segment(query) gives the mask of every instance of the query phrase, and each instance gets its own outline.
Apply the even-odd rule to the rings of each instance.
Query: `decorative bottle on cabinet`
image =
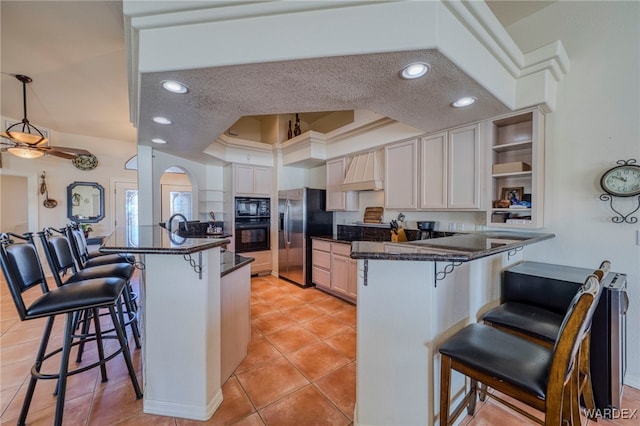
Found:
[[[298,113],[296,113],[296,117],[294,131],[294,136],[298,136],[301,134],[300,121]]]
[[[288,123],[288,139],[291,139],[293,136],[291,124],[291,120],[289,120]]]

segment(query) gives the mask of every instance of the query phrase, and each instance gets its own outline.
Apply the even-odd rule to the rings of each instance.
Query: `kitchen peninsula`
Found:
[[[208,420],[223,401],[221,385],[244,357],[250,336],[250,263],[254,260],[220,250],[231,241],[224,238],[187,238],[171,233],[159,226],[141,226],[128,235],[119,228],[106,240],[100,250],[104,253],[131,253],[140,255],[140,320],[142,335],[142,348],[144,392],[143,411],[147,413],[198,420]]]
[[[439,361],[438,347],[449,337],[469,323],[476,322],[485,312],[498,304],[500,295],[500,275],[503,268],[522,260],[523,247],[553,238],[554,234],[510,232],[479,232],[401,243],[358,241],[351,243],[351,258],[358,259],[357,361],[356,388],[357,401],[354,416],[354,424],[369,425],[432,425],[437,420],[439,404]],[[459,398],[465,385],[463,375],[453,375],[451,396]]]

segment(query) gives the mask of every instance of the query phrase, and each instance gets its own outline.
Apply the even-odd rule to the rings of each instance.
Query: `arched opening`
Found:
[[[187,220],[193,220],[197,214],[195,207],[195,198],[192,181],[187,171],[180,167],[175,166],[166,169],[160,178],[161,210],[161,216],[164,221],[175,214],[181,214],[185,216]]]

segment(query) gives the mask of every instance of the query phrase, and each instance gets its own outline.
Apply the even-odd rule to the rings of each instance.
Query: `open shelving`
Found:
[[[543,228],[544,154],[544,116],[540,108],[531,108],[495,118],[489,121],[487,134],[490,142],[490,178],[489,187],[491,206],[488,210],[487,217],[487,225],[491,227],[520,228]],[[503,206],[497,207],[496,201],[502,199],[502,193],[505,188],[523,188],[523,199],[531,203],[531,208],[511,208]],[[506,163],[525,163],[531,170],[520,169],[504,173],[493,173],[493,166]]]

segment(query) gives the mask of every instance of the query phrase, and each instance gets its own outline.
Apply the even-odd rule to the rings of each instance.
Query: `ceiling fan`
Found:
[[[18,74],[13,76],[23,83],[23,105],[24,117],[21,122],[15,123],[9,126],[5,131],[0,134],[4,139],[0,140],[0,145],[4,145],[8,147],[1,149],[22,158],[32,159],[40,157],[46,154],[68,159],[73,159],[80,155],[88,156],[92,154],[88,150],[67,147],[51,146],[48,145],[48,138],[37,128],[30,123],[27,117],[26,84],[33,81],[31,78],[25,75]]]

